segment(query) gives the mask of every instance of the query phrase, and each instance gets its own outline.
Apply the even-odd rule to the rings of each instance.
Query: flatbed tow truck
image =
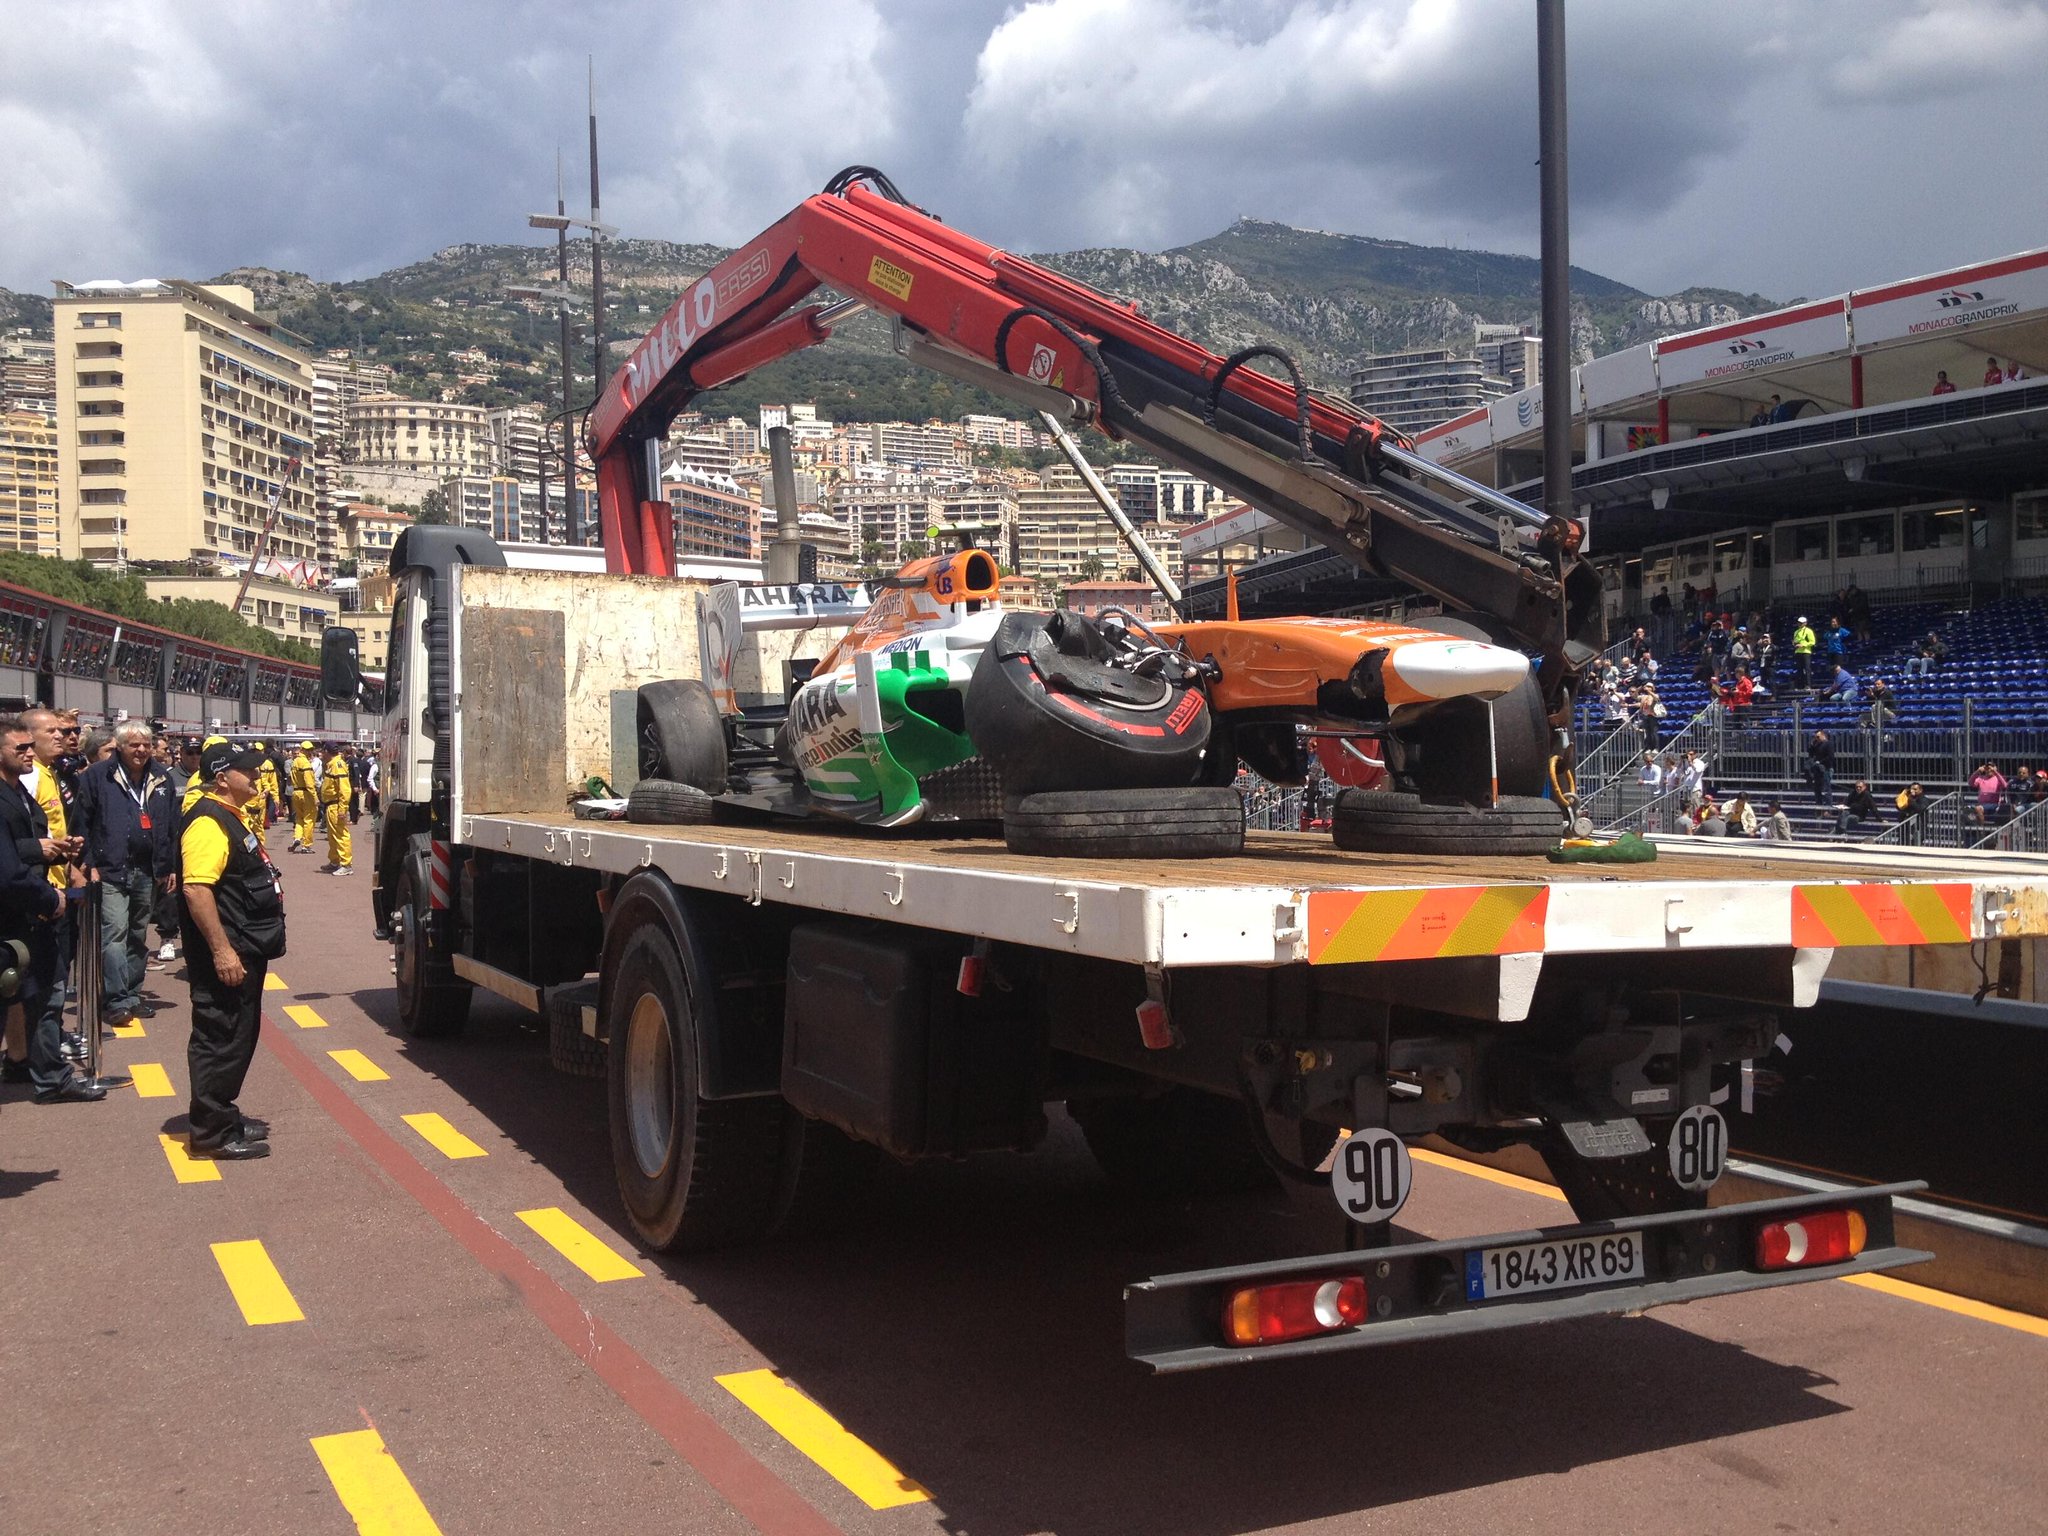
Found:
[[[1158,1370],[1182,1370],[1527,1324],[1895,1267],[1928,1257],[1895,1241],[1892,1200],[1913,1183],[1710,1207],[1728,1143],[1719,1108],[1745,1065],[1772,1052],[1783,1013],[1811,1005],[1837,947],[1963,943],[2048,933],[2048,879],[1996,865],[1673,852],[1645,865],[1554,865],[1540,859],[1345,853],[1307,835],[1251,834],[1237,857],[1167,861],[1025,856],[986,836],[924,836],[737,815],[661,825],[582,818],[570,803],[631,742],[637,689],[706,673],[695,609],[708,584],[675,579],[654,449],[691,396],[829,333],[829,319],[857,302],[896,316],[907,355],[1149,446],[1317,533],[1357,559],[1457,602],[1540,655],[1546,705],[1559,721],[1592,647],[1575,532],[1425,487],[1394,436],[1345,407],[1196,348],[1112,301],[945,228],[861,175],[836,183],[687,290],[601,397],[590,422],[613,575],[511,571],[481,534],[415,527],[398,541],[374,906],[394,946],[402,1028],[424,1036],[460,1030],[477,986],[546,1014],[558,1066],[607,1076],[614,1169],[629,1222],[650,1247],[699,1252],[795,1228],[861,1142],[903,1159],[1030,1149],[1064,1102],[1112,1181],[1174,1195],[1284,1180],[1323,1185],[1350,1219],[1341,1251],[1139,1280],[1126,1289],[1127,1353]],[[1430,1134],[1477,1152],[1535,1146],[1572,1204],[1578,1225],[1444,1242],[1395,1241],[1413,1140]],[[352,688],[351,639],[329,632],[329,689]],[[823,282],[849,296],[828,308],[790,309]],[[761,653],[758,691],[781,691]]]

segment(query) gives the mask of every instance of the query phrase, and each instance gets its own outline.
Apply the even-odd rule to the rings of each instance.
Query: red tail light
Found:
[[[1765,1223],[1756,1233],[1756,1264],[1759,1269],[1776,1270],[1841,1262],[1862,1253],[1867,1237],[1867,1222],[1860,1212],[1852,1210],[1810,1212],[1797,1218]]]
[[[1231,1343],[1238,1345],[1272,1344],[1354,1327],[1364,1322],[1368,1314],[1366,1284],[1362,1276],[1351,1276],[1246,1288],[1233,1293],[1226,1306],[1224,1316],[1225,1331]]]

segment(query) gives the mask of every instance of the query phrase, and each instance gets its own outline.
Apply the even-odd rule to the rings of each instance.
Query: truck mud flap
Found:
[[[1720,1295],[1894,1268],[1930,1260],[1932,1253],[1895,1245],[1892,1199],[1926,1189],[1917,1181],[1442,1242],[1432,1241],[1162,1276],[1131,1284],[1125,1292],[1127,1354],[1161,1373],[1234,1365],[1597,1316],[1623,1314]],[[1859,1252],[1830,1261],[1810,1262],[1855,1225],[1861,1223]],[[1234,1343],[1232,1325],[1244,1336],[1266,1330],[1272,1342]],[[1766,1267],[1766,1255],[1784,1265],[1808,1244],[1803,1265]]]

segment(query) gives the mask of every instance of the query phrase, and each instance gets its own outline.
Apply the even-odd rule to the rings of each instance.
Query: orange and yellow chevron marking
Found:
[[[1891,884],[1795,885],[1792,892],[1792,938],[1795,946],[1815,948],[1966,943],[1972,938],[1972,887],[1968,884]]]
[[[1526,953],[1542,950],[1549,892],[1547,884],[1522,886],[1437,888],[1393,891],[1326,891],[1310,893],[1308,911],[1308,951],[1312,964]]]

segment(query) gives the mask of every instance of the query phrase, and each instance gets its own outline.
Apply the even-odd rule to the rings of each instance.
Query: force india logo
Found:
[[[727,269],[708,274],[674,303],[626,364],[625,393],[629,406],[638,407],[652,388],[716,321],[769,279],[769,257],[763,248],[727,262]]]

